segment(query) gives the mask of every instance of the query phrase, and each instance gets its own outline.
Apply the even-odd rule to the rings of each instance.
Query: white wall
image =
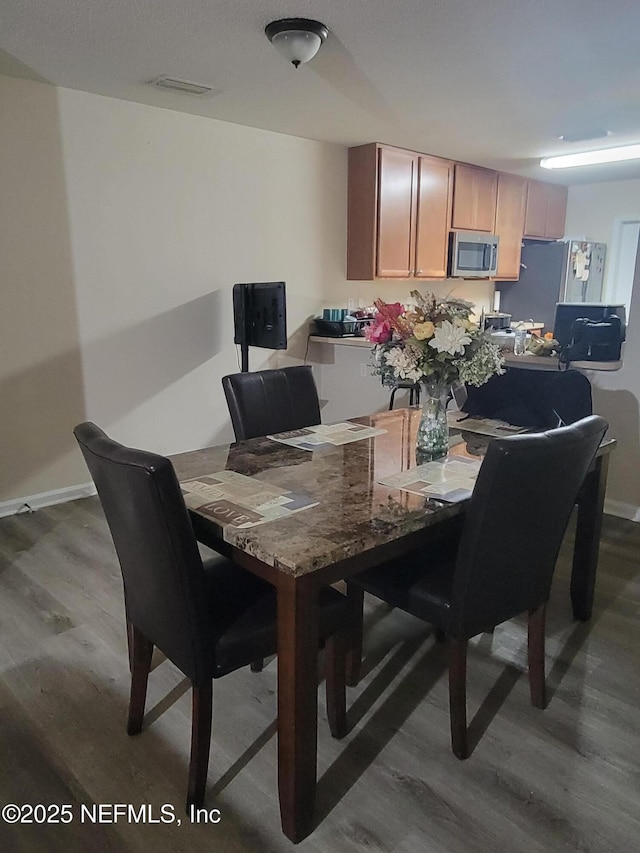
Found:
[[[611,457],[606,509],[612,513],[640,521],[640,479],[637,473],[640,469],[640,265],[636,263],[634,289],[628,318],[627,339],[624,345],[624,360],[622,370],[611,373],[589,373],[593,388],[594,410],[610,421],[609,435],[618,440],[618,447]],[[616,221],[622,218],[640,218],[640,180],[623,182],[613,182],[571,187],[569,191],[566,233],[573,236],[583,235],[606,244],[611,250]],[[605,274],[605,289],[609,285]]]
[[[571,187],[569,191],[565,232],[570,237],[582,237],[599,242],[604,242],[607,246],[607,258],[605,264],[604,293],[610,293],[612,286],[611,275],[613,271],[612,252],[617,222],[622,219],[640,219],[640,179],[625,181],[607,182]]]

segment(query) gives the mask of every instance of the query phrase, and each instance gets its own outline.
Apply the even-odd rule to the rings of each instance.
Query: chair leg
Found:
[[[345,736],[347,731],[346,704],[346,658],[349,636],[344,633],[337,633],[330,637],[325,643],[326,675],[325,683],[326,691],[326,705],[329,724],[332,736],[339,739]]]
[[[346,683],[350,686],[355,686],[359,683],[362,658],[363,624],[364,591],[347,581],[347,592],[349,619],[349,634],[346,658]]]
[[[450,639],[449,658],[449,687],[450,719],[452,750],[458,759],[468,758],[468,746],[466,708],[466,679],[467,639]]]
[[[250,664],[250,668],[251,672],[258,673],[262,671],[264,667],[264,658],[261,658],[254,661]]]
[[[530,696],[532,704],[536,707],[544,709],[546,704],[545,653],[545,626],[546,604],[544,603],[535,609],[528,612],[528,661]]]
[[[391,392],[390,397],[389,406],[389,410],[392,410],[394,405],[394,401],[395,395],[397,388],[394,387]]]
[[[134,625],[128,623],[127,628],[129,647],[129,655],[131,674],[131,684],[127,726],[127,733],[132,736],[141,733],[144,714],[148,679],[154,646]]]
[[[201,808],[204,801],[208,770],[212,720],[212,681],[203,687],[192,686],[192,720],[191,749],[187,801],[187,812],[190,807]]]
[[[127,634],[128,657],[130,673],[134,672],[133,671],[133,627],[127,618],[126,626]]]

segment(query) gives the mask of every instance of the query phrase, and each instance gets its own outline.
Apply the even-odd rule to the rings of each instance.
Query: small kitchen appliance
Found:
[[[499,237],[495,235],[479,232],[453,231],[450,236],[449,277],[472,278],[488,278],[496,275],[498,258]]]

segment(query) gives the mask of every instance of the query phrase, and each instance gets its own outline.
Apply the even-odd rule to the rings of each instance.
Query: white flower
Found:
[[[384,353],[384,358],[387,364],[392,368],[397,379],[406,380],[415,382],[420,380],[422,376],[422,371],[418,364],[418,353],[408,347],[395,347],[389,351]]]
[[[434,333],[433,338],[429,341],[429,345],[441,352],[446,352],[452,355],[459,353],[463,354],[465,345],[470,344],[472,339],[463,326],[453,323],[447,320],[443,320],[441,325],[437,326]]]

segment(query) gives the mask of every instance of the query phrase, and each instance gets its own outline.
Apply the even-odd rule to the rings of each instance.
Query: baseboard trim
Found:
[[[634,522],[640,522],[640,507],[630,504],[613,500],[605,499],[604,512],[611,515],[633,521]]]
[[[0,518],[15,514],[21,511],[35,510],[96,494],[95,485],[91,482],[84,484],[73,486],[0,502]]]

